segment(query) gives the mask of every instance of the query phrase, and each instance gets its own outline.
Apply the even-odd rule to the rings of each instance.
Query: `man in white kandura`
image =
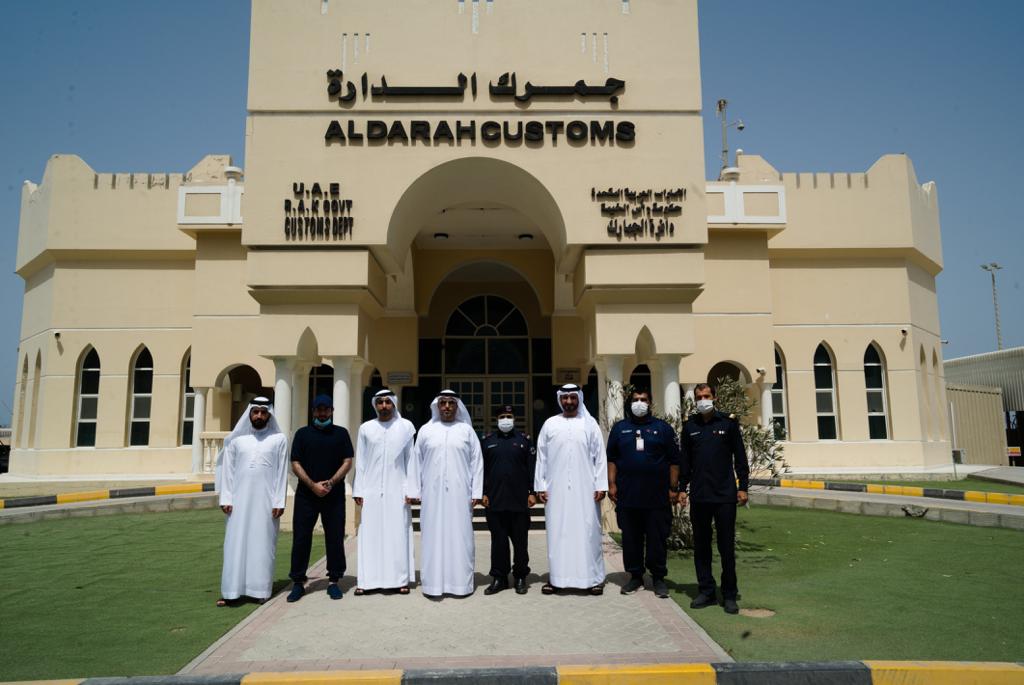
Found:
[[[395,589],[401,594],[408,594],[415,577],[413,532],[410,508],[411,495],[418,495],[418,465],[414,448],[415,428],[411,422],[401,417],[395,395],[390,389],[382,389],[373,396],[372,404],[378,418],[360,424],[357,440],[354,481],[352,495],[356,504],[362,507],[357,539],[357,586],[353,594],[361,595],[370,590]]]
[[[219,471],[219,504],[227,517],[224,546],[220,606],[225,606],[243,596],[263,601],[271,596],[279,521],[285,507],[288,462],[287,440],[273,416],[269,399],[257,396],[226,439]]]
[[[562,413],[546,420],[537,439],[537,458],[535,476],[535,489],[544,504],[548,546],[549,582],[542,586],[542,594],[552,594],[563,588],[585,589],[596,596],[602,594],[605,577],[599,504],[608,490],[607,469],[602,435],[599,426],[586,409],[581,392],[577,385],[567,384],[556,393]]]
[[[431,405],[432,419],[420,428],[415,445],[419,463],[419,491],[409,493],[414,498],[422,498],[420,521],[422,548],[421,583],[423,594],[429,596],[448,594],[462,596],[471,594],[474,589],[474,566],[475,554],[472,509],[482,500],[483,464],[480,442],[465,406],[453,391],[444,389]]]

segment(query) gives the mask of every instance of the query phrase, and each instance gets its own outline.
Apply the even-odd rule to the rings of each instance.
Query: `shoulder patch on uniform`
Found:
[[[737,418],[735,414],[729,414],[728,417],[730,419],[737,420]]]

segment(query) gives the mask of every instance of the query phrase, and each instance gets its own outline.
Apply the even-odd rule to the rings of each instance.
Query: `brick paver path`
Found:
[[[482,591],[489,582],[489,534],[476,533],[477,589],[469,598],[426,599],[416,587],[409,596],[372,594],[353,596],[354,577],[343,578],[344,600],[332,601],[325,595],[324,559],[312,568],[305,598],[288,605],[283,592],[270,600],[183,669],[182,673],[208,674],[265,671],[440,667],[445,668],[615,663],[708,662],[732,660],[670,599],[657,599],[648,588],[631,596],[620,595],[619,588],[626,579],[618,547],[606,537],[605,554],[609,581],[602,597],[573,594],[543,596],[539,587],[547,580],[546,535],[541,531],[530,533],[531,572],[529,593],[520,597],[510,590],[486,597]],[[355,570],[355,539],[347,542],[349,570]]]

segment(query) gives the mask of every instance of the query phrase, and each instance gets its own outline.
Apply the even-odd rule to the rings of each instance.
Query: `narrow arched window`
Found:
[[[814,355],[814,372],[818,437],[822,440],[833,440],[838,439],[839,433],[834,361],[829,351],[824,344],[820,344]]]
[[[189,351],[184,360],[181,376],[181,424],[179,434],[181,445],[190,445],[193,441],[194,417],[195,392],[190,379],[190,370],[191,356]]]
[[[788,422],[787,418],[788,410],[786,394],[786,370],[782,355],[777,345],[774,351],[776,380],[771,389],[773,426],[776,439],[784,440],[788,434]]]
[[[867,396],[867,409],[870,440],[883,440],[889,438],[889,427],[888,406],[886,394],[886,370],[880,354],[875,344],[870,344],[865,351],[864,360],[864,366],[865,384]]]
[[[79,447],[95,447],[100,376],[100,358],[94,347],[84,356],[78,375],[78,396],[76,406],[76,414],[75,445]]]
[[[152,357],[147,348],[143,347],[137,355],[133,366],[131,380],[131,414],[130,419],[129,442],[130,446],[147,446],[149,442],[151,409],[152,403],[153,365]]]

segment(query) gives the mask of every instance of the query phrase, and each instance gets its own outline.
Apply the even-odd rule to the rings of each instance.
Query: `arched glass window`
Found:
[[[864,366],[865,384],[867,396],[867,409],[870,440],[884,440],[889,438],[889,423],[886,390],[886,371],[879,352],[875,344],[870,344],[865,351],[864,360]]]
[[[466,300],[455,309],[449,318],[446,326],[444,348],[444,371],[448,374],[516,374],[529,373],[530,348],[527,323],[521,312],[509,301],[501,297],[492,295],[481,295]]]
[[[149,442],[153,376],[153,359],[147,348],[143,347],[136,357],[133,367],[131,379],[131,408],[129,434],[129,446],[147,446]]]
[[[78,396],[76,406],[76,416],[75,447],[95,447],[100,375],[100,357],[93,347],[85,356],[82,362],[78,376]]]
[[[824,344],[820,344],[817,348],[814,355],[814,372],[818,437],[821,440],[837,440],[839,435],[837,413],[837,403],[834,361],[829,351]]]
[[[184,362],[181,376],[182,380],[181,395],[182,400],[181,409],[180,445],[186,445],[192,444],[193,440],[194,414],[195,392],[191,385],[190,376],[190,367],[191,357],[189,352],[186,356]]]
[[[787,417],[788,411],[786,393],[786,374],[784,362],[779,349],[776,345],[774,352],[776,380],[771,389],[772,401],[772,414],[775,437],[779,440],[784,440],[788,434],[788,426]]]

